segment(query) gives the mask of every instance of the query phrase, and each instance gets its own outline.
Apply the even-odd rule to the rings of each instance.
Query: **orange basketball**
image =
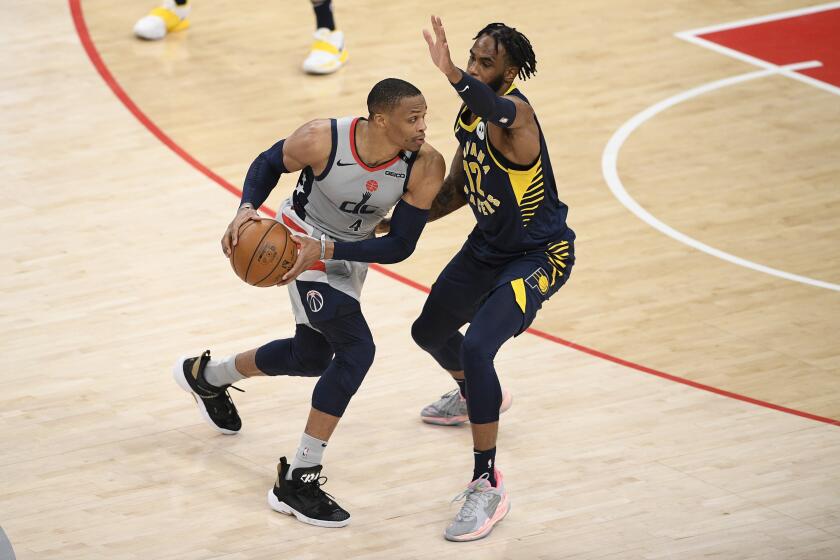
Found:
[[[248,220],[239,228],[238,241],[231,252],[230,261],[237,276],[250,285],[261,287],[269,287],[277,284],[285,273],[293,266],[297,255],[297,248],[288,229],[278,221],[270,219]]]

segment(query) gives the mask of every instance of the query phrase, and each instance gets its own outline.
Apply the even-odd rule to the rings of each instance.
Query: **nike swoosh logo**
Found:
[[[349,163],[344,163],[340,160],[336,162],[338,166],[348,166],[355,165],[357,164],[353,162]]]
[[[457,89],[458,93],[463,93],[468,90],[470,86],[468,85],[466,85],[462,90],[458,90]]]

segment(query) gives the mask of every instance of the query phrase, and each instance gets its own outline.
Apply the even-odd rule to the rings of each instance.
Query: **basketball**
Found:
[[[291,269],[296,259],[297,247],[292,240],[289,230],[281,223],[272,219],[248,220],[239,229],[237,244],[233,247],[230,258],[231,265],[239,278],[251,285],[259,287],[267,287],[276,285],[287,271]]]

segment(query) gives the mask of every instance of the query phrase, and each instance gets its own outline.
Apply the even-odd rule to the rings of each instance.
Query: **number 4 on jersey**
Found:
[[[349,226],[348,225],[348,229],[350,229],[354,231],[359,231],[360,228],[362,224],[362,220],[358,219]]]

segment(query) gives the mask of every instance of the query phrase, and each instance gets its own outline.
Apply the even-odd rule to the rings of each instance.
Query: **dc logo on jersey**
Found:
[[[485,138],[485,124],[482,120],[478,125],[476,130],[477,136],[478,134],[479,139],[484,140]]]
[[[316,290],[309,290],[306,295],[307,304],[312,312],[316,312],[320,311],[323,307],[324,299],[321,293]]]
[[[367,187],[368,191],[363,194],[361,201],[357,202],[351,201],[343,201],[339,207],[341,211],[353,214],[373,214],[378,207],[366,204],[368,200],[372,197],[372,192],[371,187]],[[378,189],[378,183],[372,180],[367,183],[374,183],[376,187],[372,189],[374,190]]]

